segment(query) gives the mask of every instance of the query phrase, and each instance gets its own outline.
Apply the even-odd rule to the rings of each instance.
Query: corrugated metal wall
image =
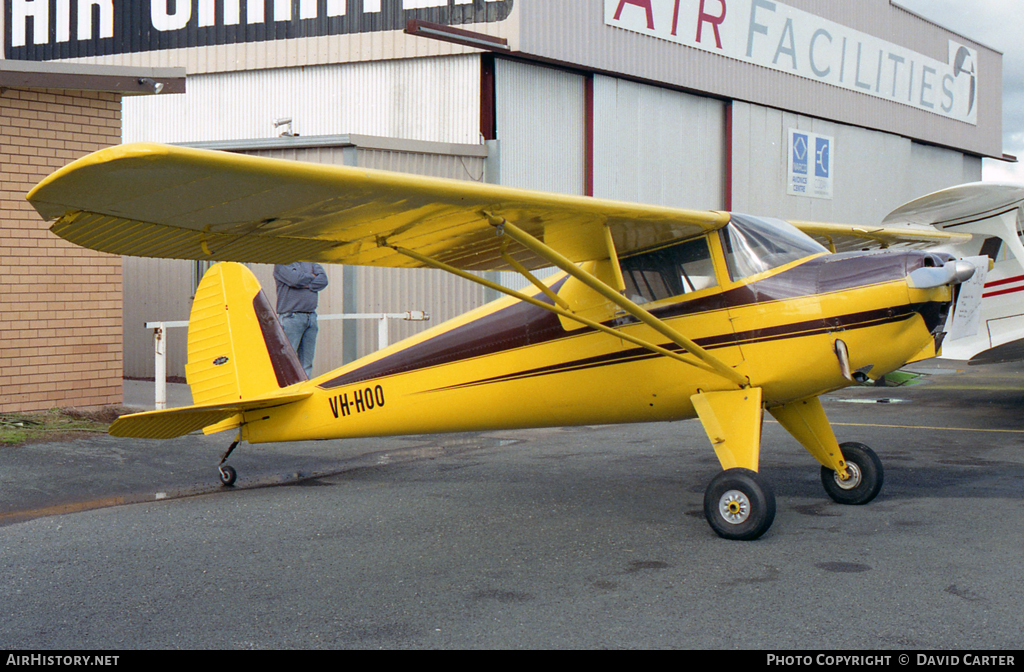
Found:
[[[725,105],[721,101],[600,75],[594,77],[594,195],[604,198],[697,209],[722,209],[725,205]]]
[[[733,103],[733,210],[753,214],[816,221],[862,224],[879,224],[884,216],[903,203],[941,188],[981,179],[981,159],[939,147],[923,145],[895,135],[825,121],[761,106]],[[833,137],[834,197],[829,200],[787,195],[788,151],[788,132],[790,127]]]
[[[238,72],[188,76],[186,95],[124,97],[123,106],[123,138],[125,142],[143,141],[177,143],[278,137],[284,129],[273,126],[276,119],[292,118],[291,131],[302,136],[353,133],[429,141],[473,144],[479,142],[480,56],[455,56]]]
[[[995,157],[1002,156],[1002,55],[967,38],[961,41],[979,49],[978,126],[973,126],[884,100],[856,93],[606,25],[604,1],[546,0],[521,4],[521,46],[523,52],[546,59],[677,88],[708,93],[713,96],[791,110],[806,115],[889,132],[940,145]],[[853,0],[825,2],[818,0],[786,0],[786,4],[897,44],[901,44],[945,63],[948,59],[948,40],[959,37],[883,0]],[[719,12],[718,3],[713,3],[711,12]],[[697,3],[686,3],[692,12]]]
[[[570,194],[585,194],[585,77],[562,70],[500,59],[495,64],[497,136],[500,142],[501,184],[509,186]]]
[[[560,193],[579,195],[585,194],[586,126],[585,77],[563,70],[499,59],[495,62],[495,112],[499,149],[500,181],[502,185]],[[500,273],[499,280],[506,287],[522,289],[530,283],[515,272]],[[555,269],[546,269],[536,272],[543,279]]]

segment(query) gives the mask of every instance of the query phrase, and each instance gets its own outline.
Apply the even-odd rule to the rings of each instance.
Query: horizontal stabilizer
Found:
[[[164,439],[178,437],[214,424],[240,413],[285,405],[308,398],[312,395],[312,390],[297,393],[277,394],[231,403],[215,403],[141,413],[124,416],[115,421],[108,430],[111,436],[152,439]]]

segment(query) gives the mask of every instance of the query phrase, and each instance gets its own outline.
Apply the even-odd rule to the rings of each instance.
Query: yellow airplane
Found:
[[[222,482],[233,485],[237,474],[225,461],[241,440],[253,443],[520,428],[700,419],[723,469],[708,485],[704,500],[705,517],[718,536],[754,540],[771,527],[776,509],[774,494],[759,472],[762,417],[766,409],[820,463],[823,488],[837,503],[864,504],[875,498],[883,484],[883,465],[870,447],[837,442],[818,395],[893,371],[908,362],[935,356],[954,287],[969,277],[974,267],[944,255],[909,249],[834,254],[788,222],[745,215],[642,205],[344,167],[311,164],[140,143],[105,149],[66,166],[37,185],[27,197],[57,235],[82,246],[115,254],[224,261],[210,268],[198,289],[191,312],[186,373],[195,406],[123,416],[109,428],[112,435],[160,439],[196,432],[237,431],[219,466]],[[509,296],[315,379],[307,380],[258,282],[240,262],[287,263],[299,260],[341,264],[439,268]],[[925,244],[959,242],[964,236],[932,229],[860,229],[843,225],[802,223],[805,230],[825,238]],[[513,269],[531,281],[529,292],[510,291],[473,273]],[[555,266],[560,272],[542,282],[531,271]]]

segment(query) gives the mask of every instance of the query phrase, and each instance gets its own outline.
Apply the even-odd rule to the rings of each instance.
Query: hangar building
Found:
[[[122,140],[176,143],[299,160],[380,168],[568,193],[701,209],[723,209],[795,219],[874,224],[900,204],[940,188],[981,179],[983,158],[1002,158],[1002,54],[922,18],[887,0],[236,0],[6,0],[4,56],[8,59],[59,60],[110,66],[186,68],[187,93],[125,99]],[[434,324],[492,298],[485,290],[437,272],[332,267],[320,314],[428,311]],[[145,321],[184,320],[201,266],[195,262],[124,259],[124,368],[126,377],[152,377],[152,340]],[[376,348],[376,326],[339,321],[322,324],[315,374]],[[184,331],[171,334],[170,374],[183,375]],[[393,340],[425,325],[411,322],[392,325]],[[273,295],[269,268],[256,271]]]

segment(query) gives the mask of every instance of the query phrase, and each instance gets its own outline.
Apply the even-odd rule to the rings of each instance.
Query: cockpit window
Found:
[[[620,260],[627,297],[637,303],[649,302],[689,293],[716,286],[717,281],[706,236],[630,256]]]
[[[806,257],[829,251],[792,225],[779,219],[755,217],[733,213],[729,224],[722,231],[722,240],[728,269],[733,280],[737,280],[769,270]]]

